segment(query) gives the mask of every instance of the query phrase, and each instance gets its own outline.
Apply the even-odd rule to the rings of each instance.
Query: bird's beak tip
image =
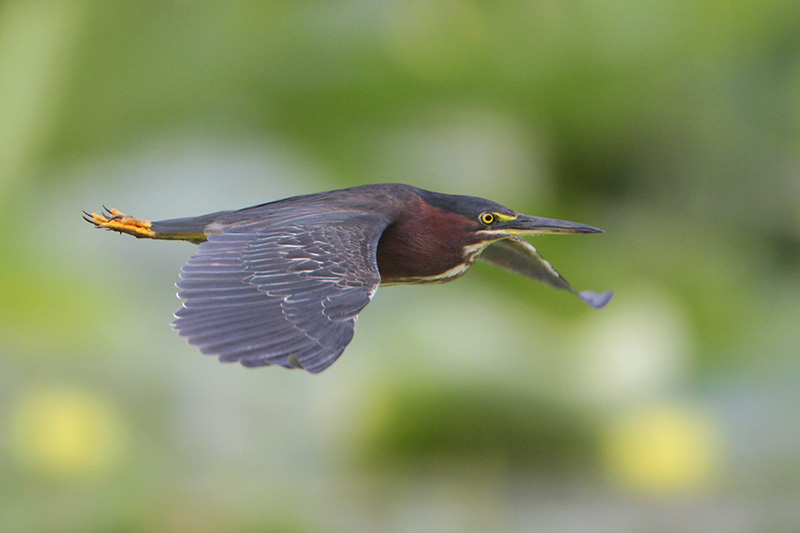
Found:
[[[559,225],[553,225],[554,232],[563,233],[587,234],[604,233],[602,229],[587,225],[578,223],[564,221]],[[561,222],[560,220],[555,222]]]
[[[525,216],[519,218],[520,227],[513,228],[520,232],[545,234],[550,233],[584,234],[597,233],[604,233],[604,231],[595,227],[579,223],[561,220],[538,217],[533,217]]]

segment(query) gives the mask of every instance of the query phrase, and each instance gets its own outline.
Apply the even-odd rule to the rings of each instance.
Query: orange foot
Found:
[[[115,209],[109,209],[104,207],[105,214],[88,213],[84,211],[84,220],[94,225],[95,227],[129,234],[139,238],[154,238],[157,234],[150,229],[152,222],[128,216],[121,212]]]

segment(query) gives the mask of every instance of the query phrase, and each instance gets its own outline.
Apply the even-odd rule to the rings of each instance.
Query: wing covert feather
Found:
[[[389,220],[385,217],[344,211],[302,216],[294,214],[287,220],[275,217],[259,224],[250,221],[245,227],[232,226],[201,244],[198,254],[190,258],[181,270],[178,296],[184,300],[173,324],[180,334],[204,353],[215,355],[225,362],[236,361],[251,367],[275,364],[290,368],[299,366],[313,373],[322,371],[335,361],[352,339],[357,315],[370,301],[380,282],[376,257],[377,243]]]

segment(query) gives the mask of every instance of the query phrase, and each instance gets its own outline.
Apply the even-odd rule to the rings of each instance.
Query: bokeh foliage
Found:
[[[679,530],[781,529],[798,520],[800,437],[797,421],[800,335],[800,4],[787,0],[741,2],[637,1],[520,2],[463,0],[260,2],[6,1],[0,5],[0,204],[4,230],[0,258],[0,456],[6,466],[0,480],[0,522],[5,530],[279,530],[585,531],[588,524],[608,531]],[[438,191],[485,196],[524,212],[585,222],[606,229],[604,236],[540,238],[536,245],[578,288],[616,289],[616,300],[601,313],[583,308],[577,299],[482,265],[451,286],[383,289],[361,317],[356,340],[339,363],[318,377],[275,369],[249,371],[203,358],[168,329],[177,269],[193,249],[189,244],[142,242],[93,231],[78,216],[103,204],[149,219],[188,216],[343,186],[398,180]]]

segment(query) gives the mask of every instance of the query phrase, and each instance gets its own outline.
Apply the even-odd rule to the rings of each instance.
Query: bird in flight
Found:
[[[352,339],[358,314],[370,301],[379,285],[439,283],[457,279],[479,259],[575,294],[592,307],[601,308],[611,300],[613,292],[577,291],[521,236],[554,233],[601,233],[597,228],[573,222],[524,215],[484,198],[437,193],[403,184],[374,184],[293,197],[237,210],[153,222],[128,216],[115,209],[107,209],[101,214],[84,212],[86,220],[96,227],[129,234],[139,238],[181,240],[199,244],[198,252],[181,268],[178,296],[183,300],[172,326],[204,353],[218,356],[222,362],[238,362],[247,367],[277,365],[319,373],[335,362]]]

